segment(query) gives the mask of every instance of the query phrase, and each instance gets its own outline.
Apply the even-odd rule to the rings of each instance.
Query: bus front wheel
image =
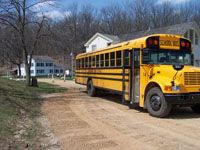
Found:
[[[172,108],[172,105],[166,102],[165,98],[162,92],[158,87],[153,87],[155,88],[150,89],[147,94],[146,97],[146,106],[148,111],[151,116],[162,118],[167,116],[170,112]]]
[[[87,84],[87,92],[89,96],[94,97],[96,94],[96,90],[94,86],[93,87],[93,83],[92,80],[89,80]]]
[[[193,111],[194,112],[199,114],[200,112],[200,104],[195,104],[197,105],[191,106],[191,108]]]

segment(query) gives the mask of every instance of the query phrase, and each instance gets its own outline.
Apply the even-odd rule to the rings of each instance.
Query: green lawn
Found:
[[[26,147],[33,149],[39,143],[40,130],[42,130],[40,126],[35,119],[40,115],[40,108],[42,101],[39,97],[39,94],[64,92],[67,89],[45,83],[38,83],[38,87],[26,87],[24,81],[19,81],[9,80],[5,78],[0,78],[0,149],[23,149]],[[18,138],[18,132],[21,132]]]

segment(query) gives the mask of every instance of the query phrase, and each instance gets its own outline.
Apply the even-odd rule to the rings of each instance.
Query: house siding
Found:
[[[109,41],[99,36],[93,40],[89,45],[90,46],[86,47],[86,52],[89,52],[94,50],[93,47],[95,44],[96,48],[96,49],[100,49],[104,48],[108,46]]]

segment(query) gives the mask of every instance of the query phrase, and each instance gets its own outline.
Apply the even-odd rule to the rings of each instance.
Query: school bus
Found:
[[[175,105],[192,107],[193,112],[200,113],[200,68],[193,66],[193,61],[191,43],[188,39],[178,35],[160,34],[155,34],[153,35],[147,36],[113,45],[106,48],[86,53],[80,54],[76,56],[76,73],[75,82],[79,84],[87,85],[87,91],[90,96],[94,96],[100,90],[107,90],[117,92],[122,95],[122,102],[128,102],[131,109],[137,105],[148,110],[149,114],[156,117],[166,117]]]

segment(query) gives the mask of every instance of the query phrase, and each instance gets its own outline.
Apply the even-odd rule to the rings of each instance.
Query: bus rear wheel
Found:
[[[96,90],[94,86],[93,87],[93,83],[92,80],[89,80],[87,84],[87,92],[89,96],[94,97],[96,94]]]
[[[196,105],[191,106],[191,108],[193,111],[194,112],[200,114],[200,104],[196,104]]]
[[[170,112],[172,108],[172,105],[170,104],[166,101],[164,96],[162,92],[158,87],[153,87],[155,88],[150,89],[147,94],[146,97],[146,106],[148,111],[151,116],[162,118],[167,116]]]

